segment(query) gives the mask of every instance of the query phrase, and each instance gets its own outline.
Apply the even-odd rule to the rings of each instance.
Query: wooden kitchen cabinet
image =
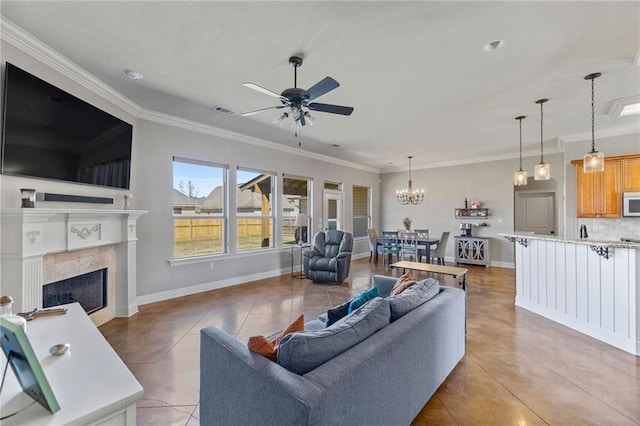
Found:
[[[626,156],[622,161],[623,185],[622,192],[640,192],[640,155]]]
[[[577,217],[582,218],[617,218],[622,217],[622,163],[622,159],[613,159],[605,158],[605,172],[591,173],[583,173],[583,160],[575,160],[571,162],[576,168],[576,185]]]

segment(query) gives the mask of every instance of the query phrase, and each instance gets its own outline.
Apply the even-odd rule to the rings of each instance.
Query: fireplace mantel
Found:
[[[71,209],[21,208],[23,209],[0,209],[2,242],[1,247],[1,293],[12,296],[14,300],[14,311],[23,311],[42,307],[43,266],[41,261],[45,255],[112,245],[116,246],[117,266],[115,316],[128,317],[138,312],[136,286],[136,220],[148,211],[142,210]]]

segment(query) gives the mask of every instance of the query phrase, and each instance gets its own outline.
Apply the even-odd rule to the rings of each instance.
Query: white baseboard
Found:
[[[218,281],[210,282],[182,288],[155,293],[137,297],[137,301],[138,305],[143,305],[189,295],[236,285],[258,280],[265,279],[291,273],[290,267],[276,270],[241,276]]]

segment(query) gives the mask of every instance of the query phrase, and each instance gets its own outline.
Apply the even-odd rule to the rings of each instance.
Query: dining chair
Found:
[[[376,256],[376,258],[375,262],[377,263],[378,244],[377,243],[376,239],[377,237],[377,233],[375,229],[371,228],[369,229],[368,230],[368,236],[369,240],[370,252],[369,262],[371,262],[372,256]]]
[[[388,264],[392,259],[393,255],[395,255],[397,260],[399,254],[400,248],[398,244],[398,231],[382,231],[382,243],[379,248],[383,258],[383,268],[386,260]]]
[[[418,255],[417,236],[417,232],[403,232],[399,234],[400,254],[400,259],[404,261],[406,257],[409,260],[413,261],[417,260]]]
[[[444,265],[444,259],[446,247],[450,232],[446,231],[447,232],[443,232],[440,240],[437,245],[436,249],[431,253],[431,258],[436,259],[436,263],[439,264]]]

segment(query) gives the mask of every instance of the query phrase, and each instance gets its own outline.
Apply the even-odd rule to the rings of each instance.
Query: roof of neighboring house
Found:
[[[241,210],[260,211],[262,208],[262,194],[254,192],[248,189],[241,190],[239,187],[236,190],[237,209]],[[206,212],[221,211],[223,206],[222,193],[222,187],[217,187],[200,203],[201,211]],[[291,197],[287,196],[283,196],[283,210],[295,210],[296,206],[292,202]]]
[[[190,197],[187,195],[174,188],[173,189],[173,206],[198,206],[203,202],[203,198]]]

